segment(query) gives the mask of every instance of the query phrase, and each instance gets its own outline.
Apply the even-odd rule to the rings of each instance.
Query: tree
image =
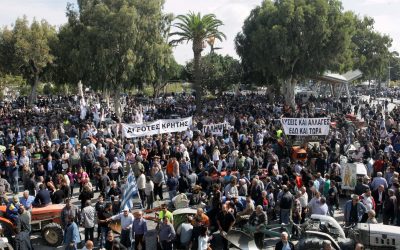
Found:
[[[172,55],[171,55],[169,59],[169,62],[163,66],[159,67],[159,69],[157,70],[155,79],[151,82],[151,85],[153,89],[154,97],[157,97],[162,89],[168,85],[168,83],[173,82],[181,81],[182,71],[184,71],[184,67],[176,62]]]
[[[48,67],[53,63],[54,57],[51,50],[51,44],[57,42],[57,37],[55,28],[47,23],[45,20],[39,22],[34,19],[30,26],[26,17],[17,19],[12,30],[4,28],[2,32],[2,41],[0,46],[1,56],[4,59],[0,61],[2,70],[7,73],[20,74],[25,78],[32,88],[29,100],[30,104],[34,103],[36,100],[37,92],[37,87],[41,79],[45,74]]]
[[[393,81],[399,81],[400,79],[400,60],[399,53],[397,52],[393,52],[390,61],[390,80]],[[389,72],[388,73],[389,75]]]
[[[201,78],[202,78],[200,60],[201,62],[201,54],[204,48],[205,43],[208,39],[212,38],[221,41],[226,38],[225,34],[218,30],[222,26],[223,22],[216,18],[215,14],[207,14],[203,16],[199,13],[196,14],[192,12],[185,15],[181,15],[177,16],[177,22],[172,25],[178,30],[175,32],[171,33],[171,36],[177,36],[178,38],[172,41],[173,44],[178,43],[185,42],[192,42],[192,48],[194,56],[193,63],[194,61],[194,86],[196,93],[196,102],[197,112],[201,111],[202,98],[203,94],[203,90]]]
[[[164,0],[149,0],[145,1],[139,0],[79,0],[77,10],[70,4],[67,12],[68,24],[61,29],[60,37],[68,46],[60,48],[62,55],[65,51],[71,51],[70,55],[65,56],[66,60],[60,59],[60,65],[70,64],[67,68],[68,70],[64,76],[76,70],[77,74],[84,83],[90,85],[96,90],[101,90],[105,93],[114,92],[114,108],[117,117],[121,117],[122,111],[120,105],[120,95],[123,89],[146,82],[150,82],[155,79],[157,70],[156,65],[163,65],[168,62],[172,52],[170,46],[164,41],[165,29],[164,25],[167,18],[162,12]]]
[[[354,21],[356,30],[354,35],[352,38],[352,42],[355,49],[353,57],[354,63],[354,67],[360,69],[363,73],[363,77],[368,80],[376,79],[378,80],[386,77],[388,64],[391,56],[389,50],[391,46],[392,40],[389,36],[380,34],[374,30],[374,20],[369,17],[365,17],[361,20],[358,16],[354,16]]]
[[[224,56],[210,52],[210,53],[205,56],[201,57],[200,67],[201,73],[204,77],[201,78],[201,84],[205,89],[214,94],[220,94],[224,91],[228,90],[232,85],[241,83],[242,75],[242,71],[241,66],[239,61],[235,59],[228,55]],[[193,61],[188,62],[185,68],[188,80],[193,81],[195,76],[194,75],[194,59]]]
[[[236,50],[242,60],[246,74],[250,72],[257,72],[258,78],[266,82],[271,80],[283,82],[285,104],[293,108],[295,107],[294,90],[295,84],[302,79],[316,76],[328,69],[333,69],[342,71],[349,68],[351,55],[349,46],[352,33],[352,21],[350,13],[343,13],[340,1],[334,0],[282,0],[276,1],[264,0],[262,4],[251,11],[250,15],[245,21],[241,32],[236,36]]]

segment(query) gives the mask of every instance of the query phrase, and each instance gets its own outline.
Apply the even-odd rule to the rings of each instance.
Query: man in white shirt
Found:
[[[144,204],[146,199],[145,189],[146,185],[146,176],[144,175],[144,171],[142,168],[140,171],[140,174],[137,179],[137,185],[139,193],[140,198],[142,203],[142,207],[144,208]]]
[[[301,195],[300,195],[299,200],[301,207],[302,211],[302,215],[301,223],[303,223],[305,219],[307,211],[308,205],[308,195],[306,191],[306,189],[304,186],[300,188]]]
[[[132,225],[134,220],[134,216],[130,213],[129,214],[129,209],[125,206],[122,213],[112,216],[111,218],[107,219],[107,222],[113,220],[121,220],[121,237],[120,235],[121,240],[121,244],[125,246],[126,248],[130,248],[131,246],[131,233]]]
[[[368,188],[361,196],[361,201],[364,205],[366,207],[366,211],[362,218],[361,222],[366,222],[366,221],[368,218],[368,212],[371,210],[375,210],[375,202],[370,189]]]

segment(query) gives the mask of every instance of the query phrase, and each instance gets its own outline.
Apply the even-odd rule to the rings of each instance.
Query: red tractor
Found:
[[[37,208],[32,208],[31,219],[31,223],[32,231],[40,231],[43,239],[49,246],[53,247],[57,247],[61,245],[63,241],[63,230],[61,226],[61,212],[65,205],[63,204],[53,204],[45,207]],[[8,238],[10,243],[15,233],[15,226],[9,219],[5,217],[6,211],[6,206],[0,206],[0,223],[3,229],[3,235]]]

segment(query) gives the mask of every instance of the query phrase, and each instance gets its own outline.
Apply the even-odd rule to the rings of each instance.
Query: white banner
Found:
[[[223,136],[223,133],[224,129],[228,129],[230,128],[230,124],[226,122],[222,123],[214,124],[203,125],[202,132],[204,135],[206,132],[210,132],[212,135]]]
[[[302,136],[323,135],[328,135],[330,127],[330,121],[331,121],[330,117],[326,117],[322,118],[281,118],[281,123],[283,127],[284,131],[286,135],[298,135]]]
[[[126,138],[131,138],[147,136],[157,134],[177,132],[181,132],[187,130],[192,124],[192,116],[187,118],[173,119],[169,119],[157,120],[152,122],[141,124],[122,124],[123,136]]]

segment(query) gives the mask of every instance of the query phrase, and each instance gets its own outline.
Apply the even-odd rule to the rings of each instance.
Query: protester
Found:
[[[80,211],[78,207],[73,204],[69,198],[68,197],[65,201],[65,205],[64,207],[61,211],[61,225],[64,229],[66,227],[69,221],[69,217],[76,218],[74,219],[80,218]]]
[[[226,235],[231,229],[235,221],[235,218],[232,213],[229,212],[226,204],[223,204],[222,206],[222,210],[217,216],[217,221],[218,229],[222,237],[223,247],[224,250],[228,250],[228,240],[226,239]]]
[[[194,96],[186,93],[142,101],[135,96],[121,96],[122,117],[117,118],[111,107],[102,102],[102,95],[87,92],[82,96],[41,96],[37,104],[31,108],[24,104],[26,99],[19,99],[22,104],[7,102],[0,109],[2,115],[0,139],[6,149],[0,156],[0,193],[16,192],[21,181],[27,191],[15,201],[6,201],[6,216],[18,220],[18,200],[25,208],[45,206],[51,203],[60,203],[67,197],[77,197],[82,207],[100,192],[104,195],[104,200],[95,206],[99,230],[98,246],[108,248],[122,244],[129,248],[132,234],[136,235],[132,216],[121,211],[121,204],[126,204],[124,191],[130,185],[124,181],[132,169],[143,206],[156,210],[162,204],[158,219],[168,218],[171,225],[173,215],[164,204],[165,185],[171,200],[177,197],[188,197],[190,206],[205,207],[206,213],[198,211],[192,222],[191,241],[197,249],[200,231],[216,227],[223,235],[230,230],[234,221],[236,227],[254,214],[251,223],[255,225],[254,208],[260,206],[268,213],[267,223],[289,223],[293,221],[301,223],[313,214],[335,216],[345,178],[341,180],[346,168],[340,161],[344,156],[349,161],[366,162],[367,175],[358,181],[352,180],[354,191],[347,191],[358,196],[342,206],[345,224],[363,221],[374,222],[372,212],[376,210],[376,218],[386,224],[399,223],[398,202],[399,175],[398,162],[400,108],[396,107],[386,113],[382,105],[374,104],[355,97],[350,98],[355,105],[354,112],[345,105],[346,101],[340,102],[330,97],[314,97],[307,103],[298,103],[295,109],[289,110],[282,105],[280,98],[272,102],[266,95],[253,94],[237,96],[223,95],[215,99],[204,101],[204,110],[195,114]],[[276,122],[282,117],[330,117],[335,126],[331,128],[329,134],[315,144],[306,148],[306,160],[299,160],[291,154],[291,136],[285,135],[281,124]],[[183,131],[139,137],[128,138],[120,126],[127,124],[140,123],[173,117],[192,117],[194,123]],[[72,224],[68,219],[71,215],[78,224],[81,215],[79,209],[67,198],[61,214],[63,229]],[[108,222],[121,218],[124,222],[120,243],[115,239],[105,240],[108,230]],[[205,125],[227,123],[219,135],[201,128]],[[345,115],[354,114],[360,122],[349,122]],[[187,243],[190,227],[187,225],[186,237],[182,243]],[[353,152],[346,151],[351,144],[357,149]],[[22,169],[21,173],[15,172],[16,166]],[[78,105],[84,98],[86,105]],[[257,244],[261,246],[261,240],[257,236]],[[228,243],[223,239],[225,250]],[[281,243],[290,248],[290,243]],[[57,109],[61,105],[65,105],[64,109]],[[203,217],[208,216],[208,224]]]
[[[263,230],[265,230],[265,226],[267,225],[267,216],[263,210],[262,205],[257,205],[256,210],[251,213],[249,220],[249,225],[253,227],[255,227],[254,237],[256,245],[259,249],[263,249],[264,247],[264,234]]]
[[[122,213],[120,213],[111,217],[105,220],[108,222],[112,220],[121,220],[121,244],[125,246],[126,248],[130,248],[131,246],[131,233],[132,225],[134,220],[134,216],[130,213],[128,208],[124,208]]]
[[[96,212],[94,207],[90,205],[92,204],[90,202],[89,200],[85,202],[85,207],[82,209],[81,214],[81,223],[83,226],[85,230],[85,241],[91,240],[92,242],[94,239],[94,232],[95,220]]]
[[[173,226],[170,222],[170,221],[168,217],[164,217],[159,229],[158,235],[160,243],[161,246],[163,250],[172,250],[173,248],[173,241],[175,238],[176,234]]]
[[[136,211],[138,212],[134,212],[134,217],[132,229],[132,235],[135,242],[135,250],[139,250],[139,246],[141,246],[141,249],[146,249],[145,240],[145,238],[144,237],[147,232],[147,221],[143,218],[143,214],[142,211]]]
[[[63,244],[64,242],[65,248],[67,250],[77,250],[77,245],[80,241],[81,240],[80,237],[78,226],[75,222],[75,218],[72,216],[68,216],[67,220],[67,224],[65,230]]]
[[[286,232],[282,232],[281,235],[281,239],[275,246],[275,250],[295,250],[294,244],[290,241],[288,239],[288,234]]]
[[[179,240],[180,246],[186,250],[192,249],[191,248],[191,242],[193,230],[193,224],[192,226],[193,218],[190,216],[188,216],[186,221],[181,224],[178,228],[176,233],[179,235]]]
[[[351,200],[347,201],[344,208],[344,218],[346,225],[350,225],[354,223],[356,224],[360,222],[362,218],[367,211],[367,209],[364,205],[364,204],[359,201],[359,196],[354,194],[353,196],[352,194]]]

